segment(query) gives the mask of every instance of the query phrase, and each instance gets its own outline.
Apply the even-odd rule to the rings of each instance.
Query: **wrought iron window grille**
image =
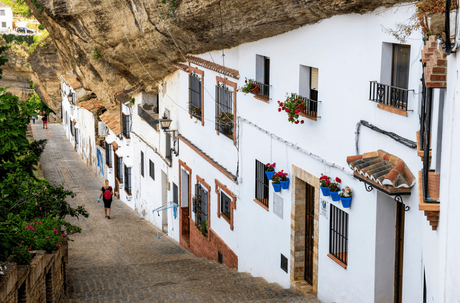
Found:
[[[337,207],[331,204],[330,205],[330,217],[329,240],[329,253],[341,262],[347,266],[348,254],[348,214]]]
[[[316,119],[317,118],[321,118],[321,116],[318,116],[318,103],[322,102],[323,101],[316,100],[309,98],[304,97],[300,95],[292,93],[293,94],[295,98],[299,98],[305,101],[305,108],[302,107],[299,109],[301,113],[305,114],[305,115]]]
[[[269,181],[265,173],[265,164],[264,164],[256,159],[255,168],[256,173],[255,176],[255,198],[268,208],[269,204]]]
[[[215,108],[216,112],[215,123],[215,129],[220,133],[232,139],[233,139],[234,127],[233,101],[233,92],[229,90],[223,85],[217,85],[215,95],[216,93],[216,106]]]

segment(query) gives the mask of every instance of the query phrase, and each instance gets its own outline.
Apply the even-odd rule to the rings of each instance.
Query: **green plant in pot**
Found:
[[[339,201],[339,193],[340,189],[339,184],[341,183],[341,179],[337,177],[336,177],[334,181],[332,181],[329,185],[329,189],[332,201]]]
[[[306,109],[306,101],[305,101],[299,97],[293,94],[289,95],[291,96],[287,96],[285,101],[284,102],[278,101],[278,107],[279,105],[278,112],[280,112],[285,111],[288,115],[288,121],[295,124],[303,124],[305,120],[299,120],[300,114],[300,113],[305,111]]]

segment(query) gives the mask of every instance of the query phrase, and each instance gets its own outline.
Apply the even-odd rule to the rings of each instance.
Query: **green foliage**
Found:
[[[177,7],[178,9],[178,0],[161,0],[160,4],[156,5],[156,8],[161,10],[158,13],[158,19],[161,20],[165,20],[175,18],[177,17],[176,12]]]
[[[102,57],[98,51],[97,48],[90,49],[93,51],[93,57],[91,57],[95,60],[99,60],[98,59],[102,58]]]
[[[9,46],[1,46],[0,49],[0,66],[5,64],[8,60],[8,56],[4,54],[9,48]],[[2,77],[3,73],[3,69],[0,69],[0,80]]]
[[[25,35],[7,34],[3,34],[2,37],[5,41],[7,44],[11,44],[14,40],[15,41],[19,44],[27,43],[27,45],[31,45],[34,41],[34,37],[31,35]]]
[[[44,9],[40,4],[38,4],[37,0],[31,0],[31,1],[34,5],[39,11],[41,13],[43,13]]]
[[[135,98],[131,98],[130,102],[133,106],[135,103]]]
[[[46,46],[46,41],[43,41],[49,36],[49,32],[45,29],[42,35],[33,35],[33,41],[34,41],[29,47],[28,53],[31,54],[32,54],[35,49],[39,46]]]
[[[39,30],[43,30],[46,28],[44,26],[40,24],[39,26],[38,24],[38,28]]]
[[[31,17],[31,15],[32,15],[28,6],[25,2],[24,0],[2,0],[2,2],[10,6],[12,9],[13,14],[16,14],[21,15],[27,17]]]

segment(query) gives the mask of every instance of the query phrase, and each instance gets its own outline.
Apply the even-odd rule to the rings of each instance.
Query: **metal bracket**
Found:
[[[363,182],[365,186],[365,188],[367,192],[371,192],[374,188],[373,186],[365,182]]]
[[[394,198],[394,199],[396,202],[404,204],[403,198],[399,195],[396,195]],[[410,206],[406,205],[404,205],[404,207],[405,211],[409,211],[410,210]]]

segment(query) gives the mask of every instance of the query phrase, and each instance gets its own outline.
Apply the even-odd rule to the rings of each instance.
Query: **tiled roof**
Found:
[[[347,162],[357,178],[362,179],[381,189],[390,194],[409,193],[412,186],[415,184],[416,180],[414,176],[403,160],[382,150],[371,152],[362,154],[364,155],[351,156],[347,157]]]
[[[82,86],[80,82],[77,79],[75,75],[70,76],[69,74],[63,74],[62,77],[74,90],[81,88],[82,88]]]
[[[175,67],[182,70],[186,72],[189,72],[189,69],[187,65],[181,64],[173,64],[173,67]]]
[[[102,108],[103,106],[101,102],[101,100],[97,99],[92,99],[87,101],[83,101],[79,103],[78,102],[78,106],[84,108],[89,111],[91,111],[95,109]]]
[[[186,58],[189,62],[197,65],[217,72],[236,79],[239,79],[239,71],[228,67],[223,66],[207,60],[191,56],[186,56]]]
[[[106,124],[109,129],[113,131],[115,135],[119,135],[121,133],[120,112],[118,111],[112,111],[110,112],[108,111],[106,112],[100,116],[100,119]]]

